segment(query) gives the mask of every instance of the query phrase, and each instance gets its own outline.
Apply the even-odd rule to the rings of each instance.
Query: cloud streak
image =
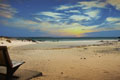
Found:
[[[17,12],[18,11],[14,8],[13,8],[8,4],[6,4],[0,3],[0,16],[2,17],[9,18],[13,18],[13,17]]]
[[[110,17],[106,18],[106,21],[111,22],[115,22],[120,21],[120,18]]]
[[[80,13],[80,11],[78,10],[71,10],[67,11],[64,12],[68,13]]]
[[[99,10],[95,10],[89,11],[88,9],[88,12],[84,13],[90,17],[95,18],[93,17],[97,17],[100,12]]]
[[[64,15],[63,13],[51,12],[42,12],[40,13],[35,14],[38,15],[42,15],[51,17],[56,18],[62,18],[59,16]]]
[[[56,10],[66,10],[72,8],[76,7],[75,6],[69,5],[70,6],[66,5],[62,5],[58,7],[57,6]]]
[[[107,3],[96,1],[82,1],[84,2],[79,2],[79,4],[83,6],[83,9],[89,9],[94,7],[99,8],[104,8],[106,4]]]
[[[72,17],[71,15],[69,19],[71,19],[75,21],[77,21],[88,20],[86,21],[90,20],[90,18],[86,16],[78,15],[72,15]]]
[[[106,0],[107,3],[112,5],[116,7],[116,9],[120,10],[120,0]]]
[[[74,5],[62,5],[56,8],[56,10],[67,10],[71,9],[76,8],[89,9],[94,7],[99,8],[105,8],[106,4],[106,2],[92,1],[82,1],[78,2]]]

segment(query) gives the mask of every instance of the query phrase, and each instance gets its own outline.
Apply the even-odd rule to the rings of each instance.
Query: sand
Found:
[[[17,60],[20,61],[25,61],[26,63],[22,65],[19,69],[15,74],[15,75],[19,75],[21,74],[25,76],[19,76],[23,78],[24,79],[23,77],[28,76],[32,73],[42,72],[43,76],[36,75],[38,76],[34,77],[36,76],[31,76],[30,80],[120,80],[120,42],[116,41],[106,41],[102,42],[98,41],[88,41],[84,42],[78,41],[72,41],[68,42],[64,41],[59,41],[61,42],[44,42],[36,43],[26,42],[29,44],[22,44],[23,42],[22,43],[21,41],[21,46],[13,45],[11,44],[12,47],[8,49],[11,59]],[[27,71],[32,72],[28,74]]]
[[[36,44],[34,42],[26,40],[20,40],[7,38],[1,38],[0,36],[0,46],[15,47],[25,45],[32,44]]]

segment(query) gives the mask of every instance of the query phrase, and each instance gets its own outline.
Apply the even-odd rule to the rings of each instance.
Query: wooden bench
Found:
[[[9,54],[8,53],[7,47],[5,46],[0,46],[0,66],[2,66],[6,67],[6,80],[11,80],[14,73],[23,63],[26,63],[24,62],[12,61],[10,58]]]

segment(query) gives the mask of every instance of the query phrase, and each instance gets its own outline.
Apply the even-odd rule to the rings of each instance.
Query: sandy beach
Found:
[[[15,74],[16,76],[20,76],[21,77],[17,80],[24,80],[26,79],[23,77],[29,76],[31,77],[28,79],[33,80],[120,80],[120,42],[118,41],[103,41],[99,40],[95,41],[91,40],[92,41],[64,41],[52,42],[48,41],[44,42],[38,42],[40,43],[25,41],[27,42],[12,40],[12,43],[9,43],[4,40],[1,40],[0,42],[0,46],[5,45],[9,47],[8,51],[11,58],[11,59],[19,61],[25,61],[26,63],[21,66]],[[33,73],[40,73],[38,72],[42,72],[43,76],[37,75],[33,76],[30,76]]]

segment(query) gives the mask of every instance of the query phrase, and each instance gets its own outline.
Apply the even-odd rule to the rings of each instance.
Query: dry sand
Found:
[[[0,46],[1,46],[14,47],[19,46],[31,44],[36,44],[34,42],[26,40],[20,40],[7,38],[1,38],[0,36]]]
[[[37,43],[27,45],[25,44],[21,46],[15,46],[11,48],[9,48],[9,53],[11,58],[15,60],[21,60],[27,62],[20,67],[20,69],[14,74],[19,74],[17,75],[23,74],[24,76],[21,76],[23,79],[20,80],[23,80],[25,78],[22,77],[31,75],[25,72],[28,72],[26,71],[37,72],[42,72],[43,74],[43,76],[39,76],[39,75],[36,77],[30,76],[33,77],[31,80],[120,80],[120,42],[116,41],[101,42],[97,41],[85,42],[76,42],[70,41],[72,42],[42,42],[38,44],[35,44]]]

